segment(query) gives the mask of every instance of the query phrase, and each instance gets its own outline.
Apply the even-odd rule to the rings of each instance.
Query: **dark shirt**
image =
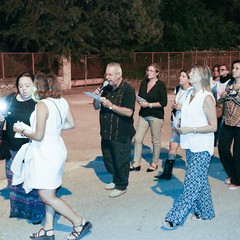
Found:
[[[143,98],[148,102],[151,103],[158,102],[162,105],[161,106],[160,108],[150,108],[148,107],[144,108],[142,106],[139,112],[139,115],[142,117],[152,116],[160,119],[164,119],[164,108],[167,104],[167,90],[165,84],[160,80],[158,80],[154,86],[153,86],[149,92],[147,92],[148,79],[145,79],[141,82],[139,92],[139,96]]]
[[[17,121],[21,121],[28,125],[30,125],[30,116],[33,111],[34,111],[36,102],[35,103],[32,99],[22,102],[18,101],[15,95],[11,103],[10,107],[8,108],[8,112],[10,113],[6,118],[6,137],[9,144],[9,146],[10,150],[17,151],[21,148],[22,145],[30,141],[26,138],[16,138],[14,137],[15,133],[13,130],[13,126]],[[7,96],[9,97],[6,97],[6,102],[10,101],[11,96]]]
[[[100,116],[100,125],[101,129],[100,132],[102,139],[107,140],[111,140],[120,142],[125,143],[129,142],[135,134],[135,130],[133,124],[134,120],[133,119],[133,113],[131,117],[129,117],[120,115],[109,109],[101,105]],[[121,107],[125,107],[133,110],[134,114],[135,107],[135,103],[136,99],[135,91],[124,79],[117,88],[113,90],[112,86],[108,86],[104,88],[102,95],[111,101],[115,105]]]

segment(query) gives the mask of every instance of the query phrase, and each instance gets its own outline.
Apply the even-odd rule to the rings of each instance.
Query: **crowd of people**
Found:
[[[6,147],[9,151],[6,158],[6,173],[10,198],[10,217],[27,219],[33,224],[40,224],[44,222],[43,227],[36,233],[30,235],[30,239],[40,239],[51,240],[55,239],[54,230],[54,218],[56,211],[69,220],[73,227],[73,232],[69,235],[68,240],[80,239],[92,229],[92,224],[79,215],[62,199],[57,196],[57,190],[61,185],[64,166],[67,156],[67,150],[61,135],[61,131],[75,128],[75,122],[69,104],[61,95],[61,87],[55,75],[49,69],[43,69],[34,76],[26,72],[19,75],[16,80],[16,93],[11,94],[4,99],[8,107],[7,114],[0,111],[0,122],[5,125],[5,135]],[[187,168],[182,193],[163,221],[162,229],[172,230],[183,224],[190,213],[192,219],[211,220],[215,215],[208,178],[208,171],[214,151],[214,147],[218,147],[219,156],[227,175],[225,182],[232,191],[240,186],[240,162],[239,158],[240,134],[240,60],[236,60],[232,63],[231,74],[227,65],[215,65],[212,70],[205,64],[194,64],[190,70],[181,70],[179,76],[179,85],[175,91],[176,96],[172,108],[171,116],[172,128],[168,156],[165,162],[163,172],[154,178],[161,180],[171,180],[178,147],[186,150],[186,156]],[[121,65],[113,62],[107,65],[105,71],[105,79],[107,83],[95,90],[93,105],[94,109],[99,110],[100,122],[101,147],[105,168],[112,177],[112,181],[105,186],[105,190],[112,190],[109,195],[110,199],[126,194],[129,181],[129,175],[131,171],[141,171],[141,166],[143,142],[149,128],[150,129],[152,144],[152,161],[146,172],[157,171],[161,148],[161,132],[164,122],[164,109],[168,104],[166,84],[160,78],[160,66],[154,63],[147,66],[145,78],[141,82],[137,96],[135,90],[123,77]],[[133,119],[136,101],[140,108],[136,132]],[[134,157],[131,161],[131,150],[132,140],[134,144]]]

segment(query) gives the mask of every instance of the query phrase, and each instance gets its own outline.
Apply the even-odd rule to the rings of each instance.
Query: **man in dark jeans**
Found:
[[[135,134],[135,130],[133,124],[133,116],[135,108],[135,102],[136,98],[135,91],[122,77],[122,70],[119,63],[109,63],[106,68],[105,74],[105,78],[108,82],[107,87],[104,83],[105,87],[99,88],[95,90],[95,93],[101,97],[93,102],[95,110],[100,109],[100,123],[101,145],[102,152],[105,166],[107,170],[113,177],[113,181],[105,186],[105,190],[113,190],[108,197],[116,197],[120,196],[126,192],[128,184],[129,172],[129,166],[131,158],[131,145],[132,139]]]

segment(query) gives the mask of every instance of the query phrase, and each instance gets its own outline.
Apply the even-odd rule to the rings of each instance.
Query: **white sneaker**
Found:
[[[109,195],[110,198],[112,198],[120,196],[124,194],[124,192],[125,194],[127,190],[125,189],[126,190],[122,190],[114,189]]]
[[[112,182],[108,184],[103,188],[106,190],[111,190],[115,189],[115,183]]]
[[[229,177],[227,178],[226,178],[224,182],[226,182],[224,183],[228,185],[231,184],[231,178]]]

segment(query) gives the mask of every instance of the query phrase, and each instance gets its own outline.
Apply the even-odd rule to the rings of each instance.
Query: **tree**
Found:
[[[37,1],[31,0],[27,1],[21,0],[7,0],[2,6],[6,14],[6,19],[5,23],[7,27],[5,29],[1,34],[4,37],[6,45],[10,50],[17,51],[28,51],[49,52],[53,52],[57,55],[71,56],[76,57],[85,53],[89,53],[95,49],[87,43],[87,39],[92,37],[92,31],[88,25],[86,13],[81,7],[74,5],[79,1],[71,0],[57,0]]]
[[[235,20],[237,16],[230,13],[237,7],[233,5],[234,1],[236,6],[239,1],[225,0],[215,0],[211,1],[205,0],[190,0],[192,1],[184,0],[179,1],[177,0],[163,0],[161,7],[162,7],[160,17],[164,23],[164,35],[163,48],[167,51],[201,50],[220,49],[228,49],[232,47],[236,48],[239,44],[239,21]]]
[[[105,55],[111,55],[117,52],[140,51],[154,45],[161,38],[163,25],[158,17],[158,7],[161,0],[135,0],[131,1],[125,0],[120,1],[116,0],[109,1],[103,0],[49,0],[45,1],[23,0],[5,0],[1,8],[4,12],[6,19],[4,24],[5,28],[1,33],[7,48],[16,51],[32,51],[53,52],[58,55],[72,56],[79,58],[83,54],[95,53]],[[154,9],[150,6],[154,3]]]

